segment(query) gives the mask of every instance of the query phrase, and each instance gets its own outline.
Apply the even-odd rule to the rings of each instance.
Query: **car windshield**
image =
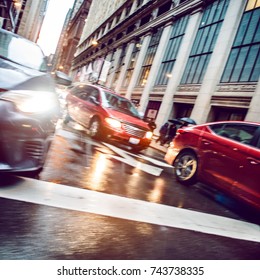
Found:
[[[23,66],[34,69],[42,71],[46,71],[47,69],[43,53],[39,46],[30,41],[17,36],[11,33],[0,31],[0,57]]]
[[[134,117],[140,118],[140,116],[136,108],[133,104],[132,102],[125,98],[112,93],[107,91],[104,91],[105,95],[105,99],[103,100],[102,101],[102,105],[107,108],[112,108],[116,110]]]

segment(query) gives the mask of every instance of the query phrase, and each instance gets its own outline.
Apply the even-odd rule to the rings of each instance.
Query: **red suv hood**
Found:
[[[141,127],[145,129],[150,130],[148,124],[142,120],[137,118],[123,113],[118,111],[116,111],[110,108],[104,108],[107,112],[109,117],[114,118],[126,123],[130,123],[137,126]]]

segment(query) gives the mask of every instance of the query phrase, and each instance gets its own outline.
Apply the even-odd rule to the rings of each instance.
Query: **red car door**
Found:
[[[249,146],[247,148],[245,151],[242,143],[241,146],[237,152],[239,153],[239,167],[236,176],[235,186],[234,191],[236,195],[243,199],[260,208],[260,151],[258,148]]]
[[[201,175],[204,180],[217,187],[222,188],[243,199],[260,207],[260,186],[259,182],[260,176],[260,152],[259,148],[253,146],[253,141],[256,137],[258,126],[239,124],[230,124],[221,129],[217,129],[213,126],[207,132],[205,132],[201,141],[202,159],[203,167],[202,165]]]
[[[84,126],[88,128],[92,116],[97,113],[99,108],[97,104],[95,104],[91,98],[91,97],[95,97],[97,102],[98,100],[99,102],[100,94],[99,96],[99,91],[95,88],[88,85],[83,85],[85,86],[79,86],[75,88],[73,93],[68,97],[68,105],[69,113],[74,120]]]
[[[239,167],[239,159],[240,155],[237,151],[237,143],[229,139],[213,134],[210,132],[205,132],[202,136],[200,145],[201,157],[201,167],[200,174],[201,180],[205,181],[210,184],[218,187],[223,189],[231,191],[235,182],[235,178]]]

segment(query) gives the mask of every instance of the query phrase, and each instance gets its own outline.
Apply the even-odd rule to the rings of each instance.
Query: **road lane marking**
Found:
[[[164,167],[168,168],[172,168],[174,167],[170,165],[165,162],[163,162],[141,154],[134,154],[127,151],[119,148],[111,144],[104,142],[101,143],[119,156],[114,155],[110,155],[108,156],[124,163],[141,170],[145,172],[154,176],[160,176],[162,172]],[[57,129],[56,134],[56,135],[74,140],[78,139],[80,137],[73,132],[69,132],[61,129]],[[93,145],[100,148],[102,147],[102,145],[90,139],[84,139],[84,141],[88,144]],[[134,158],[143,159],[150,162],[155,165],[162,167],[162,168],[157,167],[149,164],[143,163]]]
[[[125,151],[119,148],[107,143],[102,143],[105,145],[117,154],[121,157],[112,155],[109,156],[131,166],[137,168],[142,171],[155,176],[160,176],[160,175],[163,170],[164,169],[160,168],[147,164],[141,162],[137,160],[131,156]]]
[[[253,241],[260,242],[260,226],[254,224],[220,216],[193,211],[185,209],[128,198],[121,197],[114,195],[97,192],[84,189],[31,179],[21,178],[13,185],[9,185],[0,188],[0,197],[49,206],[78,211],[96,214],[158,225],[195,231],[210,234],[249,241]]]

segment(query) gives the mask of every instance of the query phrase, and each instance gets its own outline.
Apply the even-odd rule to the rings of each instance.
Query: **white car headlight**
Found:
[[[152,139],[153,133],[151,131],[147,131],[145,135],[145,138],[150,139]]]
[[[0,98],[14,103],[17,108],[21,111],[25,113],[32,113],[30,114],[39,113],[44,113],[52,110],[56,108],[57,108],[57,99],[53,93],[52,92],[44,91],[33,91],[21,90],[17,90],[15,91],[9,91],[2,94]]]
[[[121,122],[115,119],[111,118],[105,118],[105,120],[109,125],[111,127],[115,129],[121,129],[121,125],[122,126]]]

